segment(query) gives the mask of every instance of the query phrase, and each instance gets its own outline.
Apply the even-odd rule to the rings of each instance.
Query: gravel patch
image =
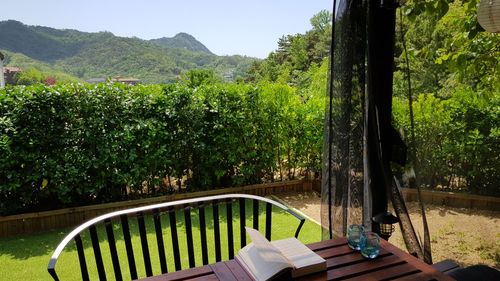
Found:
[[[477,264],[485,264],[500,269],[500,212],[451,207],[426,204],[426,213],[430,231],[433,262],[438,262],[445,259],[452,259],[462,266]],[[303,193],[285,193],[276,195],[279,199],[308,216],[314,221],[320,223],[320,195],[315,192],[305,192]],[[422,219],[416,202],[408,202],[407,206],[414,226],[419,236],[423,237]],[[389,241],[404,250],[405,248],[400,229],[396,225],[396,231]]]

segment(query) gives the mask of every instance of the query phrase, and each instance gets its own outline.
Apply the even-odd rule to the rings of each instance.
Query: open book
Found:
[[[235,258],[256,281],[287,279],[297,277],[316,272],[326,270],[326,261],[295,238],[291,238],[270,242],[256,230],[251,228],[246,227],[246,230],[252,241],[252,242],[240,250]]]

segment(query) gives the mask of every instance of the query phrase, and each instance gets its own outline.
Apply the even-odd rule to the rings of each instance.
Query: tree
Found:
[[[273,82],[285,83],[302,87],[308,87],[309,79],[303,79],[304,74],[312,66],[321,64],[324,58],[328,56],[329,52],[331,36],[331,13],[326,10],[322,10],[311,18],[311,24],[313,28],[304,34],[289,35],[281,37],[278,41],[278,49],[270,54],[265,60],[253,64],[249,70],[249,75],[247,81],[257,82],[263,80]]]
[[[500,36],[486,32],[478,25],[476,18],[478,0],[453,1],[449,0],[439,0],[417,1],[409,1],[402,8],[403,20],[407,50],[405,55],[400,44],[396,53],[396,71],[394,75],[395,95],[393,106],[394,121],[409,136],[413,130],[415,134],[416,163],[418,168],[417,177],[422,185],[432,188],[436,187],[461,189],[474,193],[498,195],[498,157],[499,153],[498,114],[497,106],[499,98]],[[415,124],[411,127],[406,94],[406,72],[405,58],[407,54],[409,58],[412,88],[415,99],[413,105]]]
[[[21,85],[31,85],[39,83],[41,83],[44,81],[44,77],[42,73],[42,72],[35,68],[31,67],[26,69],[21,72],[17,73],[15,78],[16,80],[16,84]]]
[[[218,78],[213,70],[205,69],[194,69],[186,72],[181,78],[181,82],[185,84],[189,87],[194,88],[204,84],[210,84],[220,82],[220,79]]]
[[[321,11],[314,15],[310,20],[310,22],[313,27],[313,31],[316,31],[323,32],[331,26],[332,14],[327,10],[321,10]]]
[[[408,41],[408,53],[414,64],[411,68],[417,76],[415,80],[424,85],[423,92],[439,92],[447,97],[459,84],[464,84],[478,91],[493,91],[500,87],[499,73],[500,65],[500,36],[486,32],[482,28],[477,21],[477,8],[478,0],[463,0],[459,1],[447,0],[435,0],[431,1],[408,1],[403,9],[409,21],[406,37]],[[420,74],[429,78],[419,77]],[[417,90],[419,85],[415,85]]]
[[[44,84],[48,86],[55,85],[56,83],[56,79],[54,77],[50,76],[48,77],[44,80]]]

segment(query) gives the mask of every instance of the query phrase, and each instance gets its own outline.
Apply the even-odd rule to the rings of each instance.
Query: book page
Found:
[[[249,227],[245,227],[246,231],[254,245],[258,248],[276,248],[271,244],[272,243],[266,239],[260,232],[254,229]],[[279,251],[276,252],[280,253]]]
[[[247,271],[249,271],[257,281],[261,281],[268,280],[284,270],[293,267],[276,247],[275,247],[263,236],[256,230],[250,228],[246,228],[247,232],[253,242],[240,250],[237,256]]]
[[[289,261],[293,265],[295,269],[292,273],[293,273],[293,277],[297,277],[311,273],[321,271],[326,269],[326,261],[321,257],[306,246],[301,242],[295,238],[290,238],[286,239],[269,242],[276,247]]]

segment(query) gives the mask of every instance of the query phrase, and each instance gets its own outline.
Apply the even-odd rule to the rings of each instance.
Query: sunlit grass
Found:
[[[47,265],[51,255],[58,244],[71,229],[65,229],[41,234],[8,238],[0,238],[0,280],[52,280],[47,271]],[[81,276],[76,249],[72,241],[67,248],[61,255],[56,266],[56,270],[61,280],[81,280]],[[297,219],[286,212],[273,208],[272,235],[272,240],[280,239],[293,236],[298,223]],[[130,225],[135,258],[139,277],[146,277],[145,272],[140,239],[136,219],[130,219]],[[160,273],[158,250],[152,217],[146,217],[146,225],[149,249],[155,275]],[[120,260],[120,265],[124,280],[130,279],[130,275],[126,256],[125,245],[120,224],[114,223],[114,233]],[[184,213],[178,213],[176,217],[181,255],[182,268],[188,268],[188,260],[185,234]],[[174,267],[170,227],[167,216],[162,216],[163,235],[167,258],[167,266],[169,271],[173,271]],[[115,280],[104,227],[100,225],[98,229],[98,235],[105,265],[109,279]],[[320,227],[312,222],[306,221],[300,233],[299,238],[304,244],[321,240]],[[90,236],[87,231],[82,237],[91,278],[97,280],[97,270],[94,261],[92,246],[90,240]],[[209,263],[215,262],[215,255],[213,234],[212,213],[211,209],[206,209]],[[192,212],[193,233],[195,244],[194,250],[197,266],[202,265],[198,215]],[[227,223],[225,217],[225,206],[220,206],[219,212],[221,219],[222,259],[228,259],[227,242]],[[238,204],[233,204],[233,227],[235,254],[240,248]],[[265,223],[264,205],[261,205],[259,219],[259,228],[263,231]],[[251,208],[248,203],[245,223],[248,227],[252,225],[251,215]]]

